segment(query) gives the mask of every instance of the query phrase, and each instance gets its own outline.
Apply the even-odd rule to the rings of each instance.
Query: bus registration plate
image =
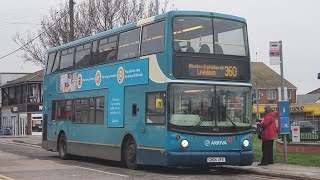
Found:
[[[207,157],[207,162],[226,162],[225,157]]]

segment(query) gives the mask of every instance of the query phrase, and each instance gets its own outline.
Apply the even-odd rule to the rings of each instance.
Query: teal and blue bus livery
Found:
[[[44,80],[44,118],[42,147],[47,150],[58,151],[61,159],[67,159],[69,154],[107,159],[121,162],[131,169],[135,169],[140,165],[181,166],[210,165],[251,165],[253,161],[251,122],[251,69],[246,24],[245,18],[215,13],[187,11],[172,11],[167,13],[146,19],[49,49]]]

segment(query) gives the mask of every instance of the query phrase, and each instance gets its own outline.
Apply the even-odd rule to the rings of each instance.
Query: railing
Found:
[[[303,142],[320,142],[320,119],[303,119],[299,120],[291,121],[291,127],[294,126],[299,126],[300,128],[300,141]],[[291,140],[291,137],[290,138]]]

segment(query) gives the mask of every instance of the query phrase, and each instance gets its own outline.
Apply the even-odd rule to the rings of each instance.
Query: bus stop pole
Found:
[[[280,41],[280,63],[281,79],[281,100],[285,100],[284,97],[284,79],[283,75],[284,77],[283,72],[283,58],[282,45],[282,41]],[[287,141],[286,134],[283,134],[284,151],[284,161],[287,162]]]

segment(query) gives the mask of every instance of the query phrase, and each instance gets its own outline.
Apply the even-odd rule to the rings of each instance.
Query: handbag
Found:
[[[259,139],[263,138],[262,137],[262,133],[263,129],[262,128],[258,126],[257,129],[257,134]]]

